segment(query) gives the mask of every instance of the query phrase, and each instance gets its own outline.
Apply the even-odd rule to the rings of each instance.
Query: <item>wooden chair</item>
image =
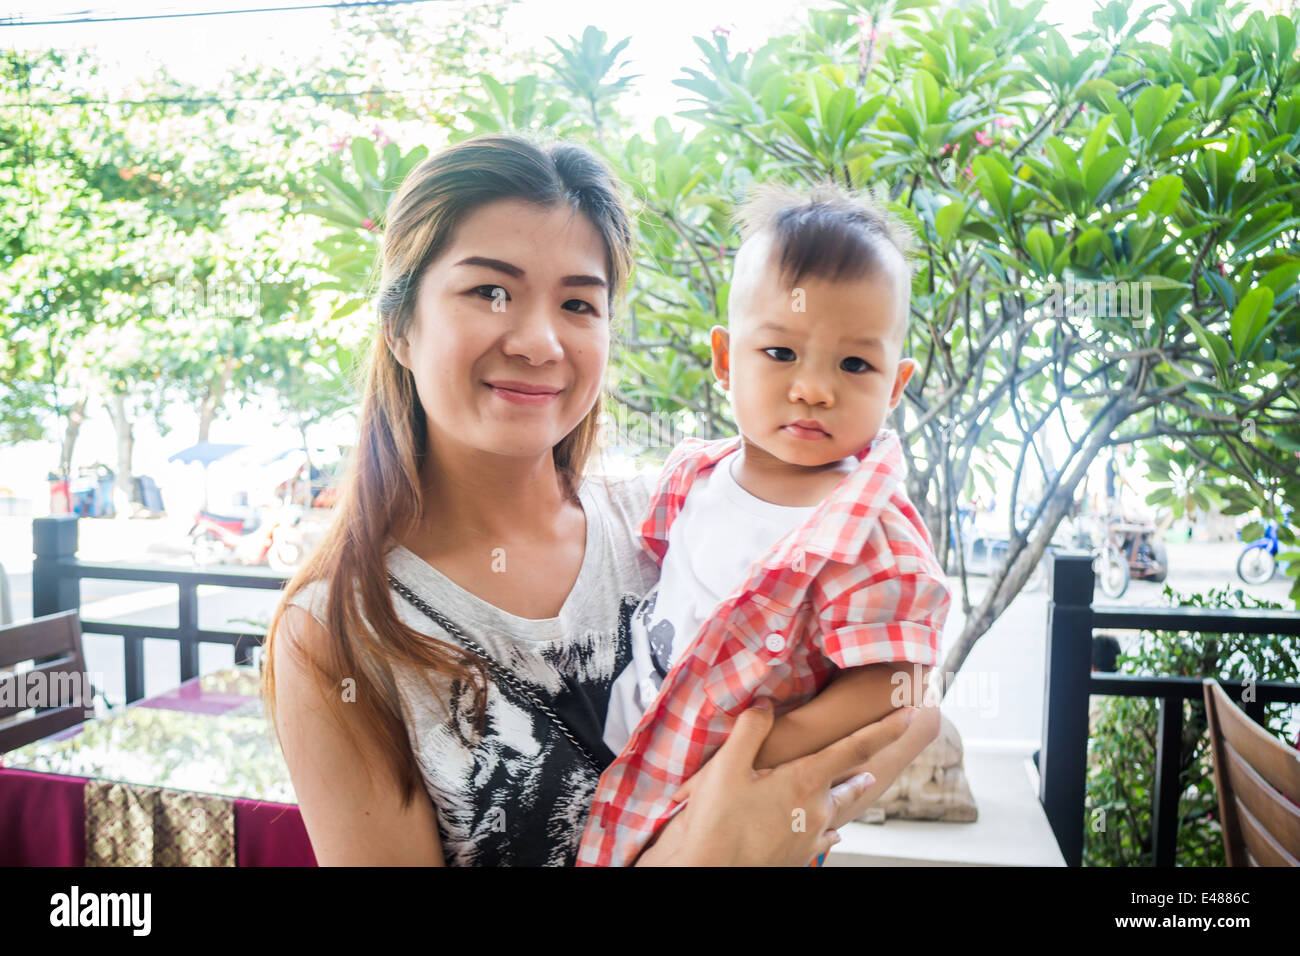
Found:
[[[1220,820],[1228,866],[1300,866],[1300,754],[1269,734],[1239,709],[1213,678],[1204,679],[1203,688],[1209,725]]]
[[[0,670],[0,754],[83,722],[93,706],[93,694],[85,670],[78,611],[67,611],[0,628],[0,668],[10,668],[17,662],[54,658],[23,673]],[[37,681],[44,683],[40,706],[47,708],[25,718],[15,720],[15,715],[32,708]]]

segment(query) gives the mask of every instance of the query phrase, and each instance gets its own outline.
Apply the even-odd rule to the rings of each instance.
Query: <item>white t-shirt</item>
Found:
[[[633,612],[630,628],[632,659],[613,684],[603,740],[616,753],[622,750],[671,668],[689,648],[719,605],[745,582],[750,565],[761,558],[786,535],[805,523],[816,507],[783,506],[761,500],[743,489],[736,481],[731,469],[738,456],[731,454],[696,479],[670,529],[659,580]]]

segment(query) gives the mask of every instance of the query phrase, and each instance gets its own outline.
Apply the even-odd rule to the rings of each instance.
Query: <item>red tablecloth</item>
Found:
[[[86,859],[85,777],[38,772],[0,766],[0,866],[83,866]],[[297,805],[231,797],[235,822],[235,847],[237,866],[316,866],[316,861]],[[218,715],[248,705],[253,696],[203,688],[204,678],[197,678],[173,690],[141,702],[134,706]],[[77,735],[78,727],[53,736],[65,739]]]

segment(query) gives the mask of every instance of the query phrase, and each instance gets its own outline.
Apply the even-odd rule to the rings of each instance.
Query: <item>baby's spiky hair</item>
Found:
[[[915,241],[911,229],[866,193],[849,191],[827,181],[803,190],[780,183],[764,183],[755,185],[745,203],[737,209],[731,221],[741,229],[742,247],[757,235],[770,232],[779,255],[781,277],[793,287],[807,274],[832,281],[878,273],[885,265],[882,248],[892,247],[902,260],[903,304],[902,329],[905,337]]]

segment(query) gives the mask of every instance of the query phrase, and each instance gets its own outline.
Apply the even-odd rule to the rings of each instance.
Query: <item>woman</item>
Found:
[[[390,203],[382,250],[378,330],[370,356],[358,443],[331,532],[287,587],[267,637],[265,691],[309,834],[320,864],[568,865],[573,862],[600,769],[614,758],[601,741],[610,685],[630,657],[626,618],[658,571],[637,544],[636,529],[650,492],[647,482],[583,478],[594,445],[615,309],[632,264],[631,229],[615,183],[602,162],[580,147],[494,134],[462,142],[425,161],[410,174]],[[638,863],[804,863],[839,840],[833,829],[861,812],[935,733],[936,708],[905,735],[905,710],[809,757],[757,774],[752,763],[774,718],[770,709],[754,707],[688,787],[689,799]],[[806,828],[790,827],[794,807],[806,811]],[[878,781],[851,776],[866,764]]]

